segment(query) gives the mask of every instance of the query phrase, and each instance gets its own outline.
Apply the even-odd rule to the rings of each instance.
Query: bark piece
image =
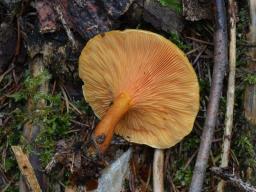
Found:
[[[104,5],[105,10],[107,10],[107,14],[116,19],[126,12],[127,11],[134,0],[102,0],[102,1]]]
[[[204,19],[210,19],[212,18],[211,9],[212,2],[211,1],[201,0],[183,0],[183,15],[184,15],[186,20],[192,21],[196,21]]]
[[[180,15],[175,11],[170,9],[169,7],[161,5],[159,1],[151,0],[146,0],[144,3],[144,8],[146,11],[144,12],[143,17],[146,22],[150,22],[154,27],[162,29],[164,31],[169,32],[173,32],[177,31],[181,32],[183,28],[183,21]]]
[[[11,61],[15,53],[16,42],[17,36],[16,32],[13,26],[7,23],[4,22],[0,24],[0,74],[7,68]]]
[[[41,24],[41,30],[52,28],[53,30],[56,24],[54,20],[55,16],[51,13],[57,5],[59,7],[64,19],[67,26],[77,32],[85,39],[89,39],[97,34],[105,32],[115,27],[117,20],[120,16],[126,12],[134,0],[72,0],[56,0],[52,1],[46,0],[41,0],[37,2],[37,10]],[[45,10],[42,8],[47,8]]]
[[[137,20],[138,22],[142,19],[146,22],[151,24],[152,25],[157,29],[162,30],[166,32],[181,32],[183,29],[184,25],[182,16],[176,11],[171,9],[170,7],[164,6],[158,1],[156,0],[136,0],[132,7],[129,11],[129,14],[133,20]]]
[[[35,3],[35,7],[37,11],[40,24],[40,32],[42,33],[53,32],[55,31],[57,27],[56,26],[56,14],[54,13],[54,9],[52,9],[51,4],[49,1],[45,0],[37,0]]]
[[[128,11],[127,18],[138,21],[142,19],[151,24],[156,28],[168,32],[180,32],[183,28],[183,20],[180,14],[166,6],[161,5],[160,1],[154,0],[86,0],[73,0],[69,1],[65,0],[56,0],[52,1],[46,0],[37,1],[38,6],[36,6],[41,26],[41,31],[44,32],[55,30],[56,24],[54,20],[56,16],[52,15],[52,11],[57,6],[59,6],[67,27],[72,29],[80,34],[83,38],[87,40],[99,33],[102,33],[118,27],[119,23],[118,18]],[[45,11],[41,9],[45,7]],[[131,9],[129,7],[133,5]]]

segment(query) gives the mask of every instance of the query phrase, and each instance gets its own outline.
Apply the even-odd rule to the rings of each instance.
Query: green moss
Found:
[[[177,171],[174,177],[174,181],[176,184],[177,185],[185,187],[185,186],[189,186],[192,179],[192,176],[193,172],[191,167],[187,167],[187,168],[182,167],[181,169],[177,170]]]
[[[192,134],[187,137],[186,138],[183,142],[183,151],[186,152],[193,151],[197,149],[200,143],[200,138],[198,138],[198,136],[194,134]]]
[[[242,8],[241,8],[238,13],[238,17],[239,19],[237,23],[237,38],[239,41],[239,42],[243,41],[246,42],[246,38],[247,30],[249,29],[247,29],[249,22],[250,17],[249,13],[249,9],[246,4],[246,2],[244,6],[247,6]]]
[[[250,15],[249,14],[249,8],[248,8],[246,3],[243,4],[245,5],[242,5],[246,7],[241,8],[238,13],[238,19],[239,17],[237,24],[237,34],[236,32],[237,38],[237,47],[236,52],[237,58],[236,63],[237,67],[245,67],[247,64],[247,55],[248,50],[246,46],[243,45],[246,45],[248,43],[247,40],[248,27]],[[238,7],[240,7],[239,5]]]
[[[246,165],[252,167],[256,168],[256,154],[254,150],[254,145],[253,145],[251,140],[249,136],[244,135],[240,135],[242,136],[235,142],[236,148],[236,152],[238,156],[243,157],[247,157],[244,160],[243,164],[248,164]]]
[[[42,95],[42,93],[38,92],[38,87],[51,78],[51,77],[47,71],[42,72],[41,74],[35,77],[31,77],[28,73],[28,70],[25,75],[25,78],[22,85],[22,89],[19,91],[11,95],[8,96],[11,98],[13,98],[15,102],[25,101],[30,97],[36,102],[38,102],[38,99],[42,98],[46,95]],[[41,94],[41,98],[40,96]]]
[[[40,119],[38,119],[40,122],[42,126],[40,133],[37,137],[34,144],[38,147],[40,148],[40,152],[39,156],[43,166],[44,168],[49,162],[54,154],[56,143],[56,141],[66,138],[68,135],[67,133],[70,128],[71,122],[70,124],[71,115],[67,113],[62,113],[58,110],[51,110]]]
[[[173,154],[170,156],[173,156],[173,159],[171,161],[171,168],[170,172],[174,173],[174,175],[173,180],[176,186],[179,186],[185,189],[190,184],[192,177],[193,167],[193,163],[187,164],[188,163],[188,159],[190,159],[193,154],[197,149],[200,143],[200,139],[197,134],[192,133],[184,139],[179,145],[175,146],[176,150],[172,148]]]
[[[19,190],[18,186],[12,185],[8,186],[8,188],[4,191],[7,192],[19,192]]]
[[[36,153],[32,150],[36,147],[39,152],[39,156],[43,167],[49,163],[54,154],[56,143],[58,140],[63,139],[69,136],[68,132],[71,126],[71,120],[75,115],[73,111],[68,112],[64,110],[65,106],[65,102],[61,98],[61,94],[54,95],[48,94],[38,91],[39,86],[51,79],[49,73],[45,71],[36,77],[32,77],[27,73],[22,84],[22,88],[17,92],[9,96],[14,102],[14,104],[18,107],[12,112],[13,118],[10,129],[11,129],[10,134],[8,134],[8,142],[10,145],[17,144],[22,144],[25,148],[28,153]],[[34,142],[28,144],[26,140],[22,136],[22,130],[25,123],[27,123],[41,127],[40,128],[40,133],[36,138]],[[79,102],[79,108],[86,111],[90,111],[90,109],[85,102]],[[46,106],[42,108],[36,108],[37,102],[44,99]],[[26,106],[28,98],[32,103],[33,108],[29,111]]]
[[[254,74],[247,74],[245,78],[244,77],[244,82],[247,84],[252,85],[256,85],[256,75]]]
[[[179,34],[175,33],[170,33],[170,35],[169,39],[181,49],[181,50],[186,51],[190,50],[191,48],[191,46],[184,42],[182,38]]]
[[[4,113],[8,114],[10,118],[8,125],[3,128],[5,129],[0,129],[0,151],[6,151],[6,157],[4,161],[0,160],[0,163],[3,167],[7,176],[13,179],[13,182],[6,191],[13,192],[19,191],[17,185],[20,175],[17,163],[11,148],[12,145],[21,145],[28,154],[35,154],[39,156],[43,169],[47,165],[54,155],[56,147],[56,142],[62,139],[73,137],[71,130],[72,126],[71,120],[75,118],[79,118],[73,110],[66,111],[65,106],[66,104],[60,93],[53,95],[49,93],[40,92],[39,87],[47,81],[52,80],[50,75],[46,70],[36,77],[32,77],[27,70],[20,84],[21,88],[16,92],[8,96],[9,107],[5,109]],[[28,143],[23,134],[23,128],[26,123],[40,127],[40,133],[33,142]],[[78,109],[89,115],[93,114],[92,110],[82,98],[81,101],[73,102],[71,103]],[[49,176],[48,178],[50,182],[60,182],[65,183],[68,179],[68,172],[63,173],[65,175],[57,178],[54,177],[60,173],[53,173],[52,172],[53,177]],[[38,101],[43,99],[46,105],[42,108],[38,107]],[[8,74],[2,82],[7,82],[10,80]],[[28,100],[32,107],[28,108]],[[57,88],[55,92],[58,92]]]
[[[182,5],[180,1],[178,0],[159,0],[160,3],[164,6],[166,6],[170,8],[171,9],[172,9],[178,13],[181,13],[182,11]]]

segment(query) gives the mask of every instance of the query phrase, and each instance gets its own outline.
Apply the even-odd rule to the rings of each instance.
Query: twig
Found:
[[[193,37],[184,37],[186,38],[197,42],[200,43],[208,45],[215,45],[213,43],[199,39],[197,39]]]
[[[236,156],[236,155],[232,149],[231,149],[230,153],[231,151],[231,158],[233,162],[233,164],[237,166],[238,168],[240,166],[239,162]]]
[[[16,21],[17,23],[17,40],[16,45],[15,52],[14,56],[12,60],[12,64],[16,64],[15,63],[20,52],[21,42],[21,38],[20,23],[20,16],[18,16]]]
[[[66,88],[64,87],[66,86],[60,85],[58,86],[60,87],[63,94],[63,97],[61,97],[65,100],[67,111],[68,113],[69,109],[73,109],[73,111],[78,113],[79,115],[83,115],[84,113],[79,110],[74,104],[73,105],[71,101],[70,103],[71,98],[68,94],[68,92]]]
[[[145,188],[145,192],[148,191],[149,186],[150,182],[150,176],[152,172],[152,166],[150,166],[149,169],[147,179]]]
[[[198,151],[197,149],[191,156],[188,160],[184,166],[184,170],[186,170],[192,161],[195,157]]]
[[[221,178],[227,182],[228,182],[235,187],[237,187],[241,190],[238,191],[251,192],[256,192],[256,188],[248,183],[243,181],[239,178],[233,174],[226,172],[225,169],[217,167],[212,167],[210,170],[217,176]]]
[[[202,187],[208,161],[212,140],[216,123],[217,115],[219,106],[219,102],[223,85],[223,81],[225,73],[225,68],[228,62],[227,53],[227,30],[226,17],[225,4],[223,0],[216,0],[215,7],[216,11],[215,20],[216,24],[216,28],[214,42],[214,63],[212,83],[211,88],[209,101],[207,109],[207,116],[205,121],[204,126],[203,132],[201,137],[201,141],[197,158],[196,163],[194,168],[192,180],[189,192],[198,192],[202,191]]]
[[[229,12],[230,32],[229,53],[229,77],[228,82],[227,101],[225,123],[225,125],[223,143],[223,149],[221,163],[220,167],[228,167],[229,156],[230,152],[231,139],[233,123],[234,97],[235,99],[235,83],[236,61],[236,4],[234,0],[229,0]],[[219,192],[223,192],[224,190],[224,182],[223,180],[218,183],[217,190]]]
[[[201,45],[203,46],[199,46],[187,52],[186,53],[187,56],[199,50],[199,51],[203,49],[205,46],[206,45]]]
[[[32,166],[29,161],[28,158],[25,153],[24,154],[20,146],[13,146],[11,147],[15,155],[16,159],[18,163],[19,168],[22,174],[26,179],[27,182],[29,186],[33,192],[40,192],[42,191],[39,185],[33,169]]]
[[[69,101],[68,97],[64,98],[66,97],[60,97],[64,100],[65,100],[66,107],[69,106],[69,110],[70,109],[80,115],[83,115],[85,113],[81,111],[73,104],[73,103]],[[67,94],[66,95],[67,97]]]
[[[56,81],[55,79],[52,86],[51,95],[55,95],[54,94],[56,87]]]
[[[130,167],[131,173],[129,177],[129,187],[130,191],[135,191],[135,185],[136,171],[135,163],[134,154],[132,158],[131,157]]]
[[[150,183],[151,173],[152,169],[151,171],[151,167],[150,165],[149,170],[147,175],[147,179],[145,182],[140,176],[139,181],[141,182],[142,186],[140,190],[140,192],[145,192],[152,191],[151,187],[150,189]],[[136,191],[135,189],[134,191]]]
[[[47,165],[45,168],[46,173],[49,174],[51,171],[57,164],[58,163],[57,158],[59,154],[60,153],[58,153],[54,155],[51,160]]]
[[[0,84],[1,82],[7,74],[11,72],[14,68],[14,66],[12,66],[7,69],[9,70],[7,70],[2,74],[0,76]]]
[[[205,47],[204,45],[202,49],[201,49],[196,57],[192,63],[193,66],[198,60],[203,53],[207,47],[207,45],[205,45]]]
[[[63,87],[61,85],[60,88],[64,97],[64,101],[65,99],[67,113],[69,113],[69,102],[68,97]]]
[[[154,155],[153,168],[153,191],[156,192],[164,192],[164,177],[163,173],[164,161],[164,151],[161,149],[155,149]]]

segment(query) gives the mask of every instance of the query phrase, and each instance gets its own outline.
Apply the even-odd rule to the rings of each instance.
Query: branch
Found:
[[[18,165],[22,174],[25,178],[29,186],[33,192],[40,192],[42,191],[39,185],[33,169],[32,166],[29,161],[28,158],[25,153],[24,154],[20,146],[13,146],[11,147],[15,155],[16,159],[18,163]]]
[[[239,178],[233,174],[226,172],[224,168],[214,167],[213,166],[210,170],[217,176],[229,183],[235,187],[237,187],[241,190],[245,192],[256,192],[256,188],[248,183],[247,183],[243,181]]]
[[[225,123],[225,125],[223,143],[223,149],[221,163],[220,167],[228,167],[229,156],[230,150],[231,140],[233,121],[234,100],[235,96],[235,82],[236,60],[236,4],[234,0],[229,0],[229,11],[230,17],[229,15],[230,29],[230,33],[229,54],[229,77],[228,82],[227,101]],[[219,192],[223,192],[224,188],[224,183],[225,182],[221,181],[218,184],[217,191]]]
[[[207,109],[207,115],[204,126],[200,145],[198,154],[195,166],[193,173],[192,181],[189,192],[200,192],[202,189],[203,181],[205,176],[206,168],[208,161],[212,140],[216,123],[217,115],[219,106],[219,102],[223,85],[223,81],[225,73],[225,69],[228,62],[227,51],[227,33],[226,14],[225,5],[223,0],[215,0],[215,7],[216,11],[215,18],[216,25],[214,43],[215,48],[214,51],[214,63],[212,83],[209,101]]]

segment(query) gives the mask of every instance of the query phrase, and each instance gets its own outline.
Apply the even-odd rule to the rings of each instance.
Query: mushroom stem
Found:
[[[129,95],[125,93],[121,93],[114,101],[110,108],[96,127],[94,132],[93,135],[93,139],[100,153],[104,153],[108,147],[110,143],[114,133],[114,130],[116,126],[119,121],[129,109],[131,104],[131,99]]]

